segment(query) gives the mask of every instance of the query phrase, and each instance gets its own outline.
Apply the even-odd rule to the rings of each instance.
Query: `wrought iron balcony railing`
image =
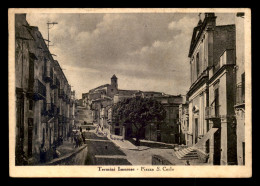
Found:
[[[65,94],[63,89],[59,89],[58,92],[59,98],[64,98]]]
[[[31,85],[29,85],[28,93],[27,93],[29,97],[33,99],[34,100],[41,100],[46,98],[46,89],[45,85],[44,85],[37,79],[35,79],[33,84]]]
[[[58,81],[57,77],[54,76],[53,81],[50,82],[50,85],[52,89],[54,89],[58,88]]]
[[[221,105],[213,105],[215,106],[210,106],[205,108],[205,119],[215,119],[220,118],[219,110],[220,106]]]

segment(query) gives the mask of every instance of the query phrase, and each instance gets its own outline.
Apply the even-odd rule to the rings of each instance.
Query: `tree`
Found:
[[[113,113],[114,121],[121,124],[125,124],[128,123],[135,127],[136,131],[135,132],[136,140],[135,144],[139,146],[140,144],[140,137],[141,133],[149,123],[155,121],[160,122],[164,120],[166,116],[166,112],[162,104],[154,99],[152,98],[148,98],[134,97],[132,98],[128,98],[124,100],[119,102],[113,106]]]

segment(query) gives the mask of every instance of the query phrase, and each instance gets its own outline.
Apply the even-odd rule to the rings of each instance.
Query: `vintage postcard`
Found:
[[[252,171],[251,72],[251,10],[244,8],[189,8],[167,9],[156,8],[152,9],[67,9],[15,8],[9,10],[9,155],[10,177],[173,177],[252,177]]]

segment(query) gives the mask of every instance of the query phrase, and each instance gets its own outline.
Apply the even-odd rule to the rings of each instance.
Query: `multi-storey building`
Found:
[[[105,130],[111,134],[123,136],[124,138],[128,138],[133,136],[133,129],[131,125],[127,124],[120,124],[114,121],[113,118],[112,106],[117,103],[127,98],[136,97],[151,98],[155,99],[163,104],[167,114],[163,125],[154,122],[149,124],[146,128],[142,133],[142,138],[157,141],[162,141],[172,143],[179,143],[180,141],[179,130],[180,132],[180,127],[178,124],[179,106],[182,102],[182,96],[167,95],[161,92],[148,91],[132,90],[124,90],[118,89],[117,78],[114,74],[111,79],[111,84],[107,84],[103,85],[91,90],[87,93],[82,94],[82,99],[87,103],[86,108],[89,104],[91,108],[93,116],[93,122],[99,124],[101,130]]]
[[[154,122],[149,123],[147,127],[145,129],[145,133],[143,137],[144,138],[148,140],[165,142],[168,143],[172,143],[179,144],[181,141],[180,130],[180,126],[178,121],[179,119],[179,106],[183,101],[183,97],[180,95],[168,95],[163,93],[155,92],[142,92],[143,96],[143,97],[155,99],[156,100],[162,104],[166,112],[166,116],[163,122],[158,123]]]
[[[186,140],[187,145],[195,147],[200,153],[198,154],[209,155],[209,163],[225,165],[237,164],[237,134],[244,129],[241,126],[241,130],[237,131],[237,127],[234,108],[236,99],[236,83],[237,75],[236,71],[237,67],[236,50],[236,25],[224,25],[220,26],[216,25],[216,17],[214,13],[205,13],[205,17],[203,21],[199,20],[198,24],[194,29],[189,52],[191,75],[191,85],[187,94],[189,105],[189,124],[187,133],[188,135]],[[241,65],[241,74],[244,69]],[[241,63],[243,63],[241,58]]]
[[[245,165],[245,63],[245,41],[244,36],[245,38],[244,27],[244,13],[237,13],[235,18],[236,30],[236,95],[235,110],[237,125],[237,157],[238,165]]]
[[[62,129],[59,126],[58,114],[68,118],[69,116],[69,104],[70,88],[67,81],[64,84],[64,79],[67,80],[60,67],[58,62],[54,60],[40,32],[37,27],[30,26],[26,20],[26,14],[16,14],[15,19],[15,38],[16,45],[15,52],[15,59],[16,95],[16,164],[21,165],[27,161],[31,164],[37,163],[39,160],[40,146],[45,146],[48,151],[51,151],[51,147],[55,144]],[[64,88],[66,87],[65,99],[63,101],[59,100],[59,90]],[[69,119],[63,126],[65,128],[65,133],[69,131],[68,128]]]

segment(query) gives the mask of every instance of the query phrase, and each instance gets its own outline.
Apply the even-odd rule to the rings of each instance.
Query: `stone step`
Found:
[[[183,160],[189,160],[194,159],[198,159],[198,156],[194,156],[190,157],[179,155],[181,154],[177,151],[176,153],[175,151],[175,155],[176,155],[178,159]]]
[[[186,149],[190,151],[192,152],[196,152],[196,151],[193,147],[190,147]]]
[[[197,153],[195,149],[191,148],[186,148],[188,149],[183,149],[175,152],[176,155],[178,159],[185,160],[193,159],[197,159],[199,158]]]
[[[187,149],[183,149],[182,151],[187,154],[189,153],[193,154],[197,154],[198,153],[194,150],[192,150],[192,151]]]
[[[196,157],[199,155],[192,153],[185,153],[181,150],[179,151],[177,151],[180,156],[185,157]]]

